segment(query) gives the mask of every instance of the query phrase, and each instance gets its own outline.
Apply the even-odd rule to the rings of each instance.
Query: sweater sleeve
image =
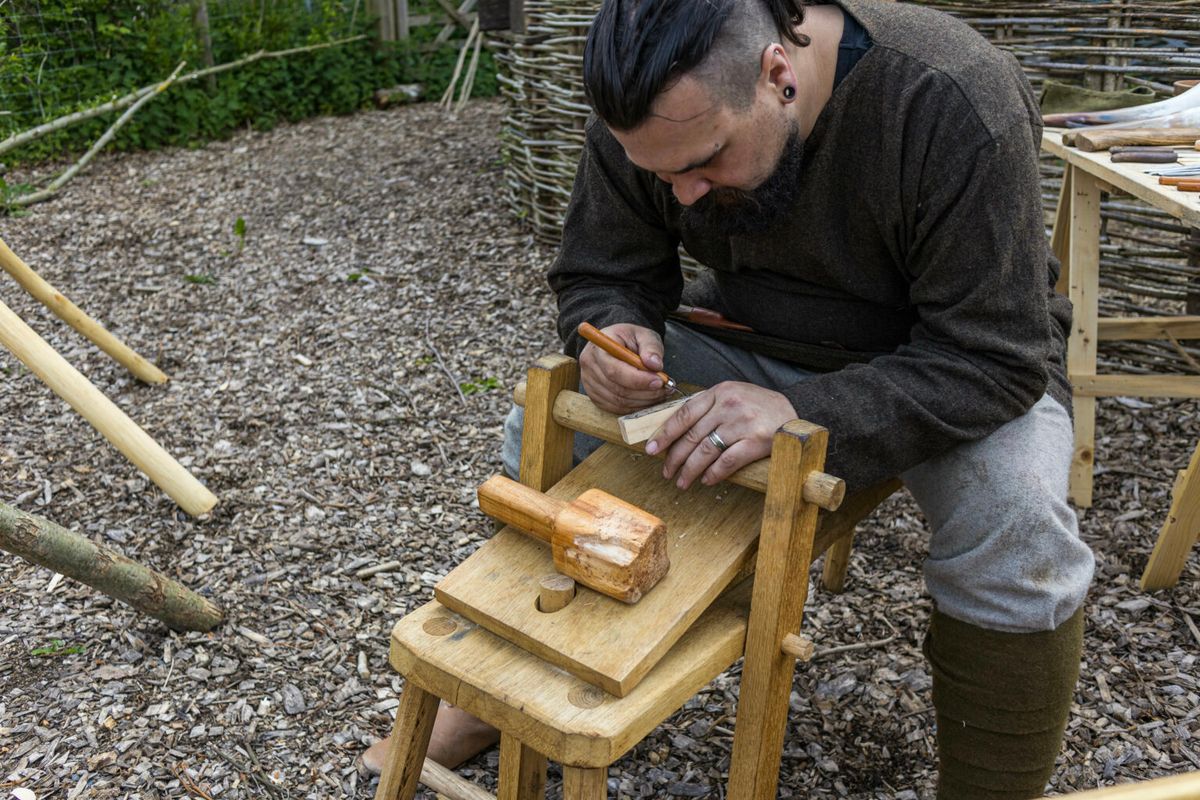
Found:
[[[1028,410],[1047,390],[1049,358],[1054,346],[1048,309],[1049,270],[1037,167],[1037,124],[1024,116],[994,134],[969,114],[947,122],[936,121],[912,140],[917,167],[912,192],[914,213],[904,215],[907,243],[903,267],[909,282],[909,302],[917,317],[909,342],[872,362],[821,375],[784,390],[800,417],[829,427],[831,434],[828,468],[856,489],[895,475],[960,443],[979,439]]]
[[[677,253],[678,235],[666,228],[652,188],[653,177],[629,164],[619,144],[595,118],[588,125],[586,139],[565,220],[562,245],[547,277],[558,301],[558,329],[567,353],[577,358],[585,343],[575,330],[585,320],[599,328],[618,323],[634,323],[663,333],[667,313],[677,307],[684,286]]]

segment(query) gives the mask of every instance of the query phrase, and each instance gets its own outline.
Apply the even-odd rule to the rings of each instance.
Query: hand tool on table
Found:
[[[1192,145],[1200,136],[1200,128],[1132,128],[1127,129],[1093,130],[1082,129],[1068,132],[1074,135],[1074,145],[1084,152],[1104,151],[1114,146],[1129,145]]]
[[[658,517],[599,489],[589,489],[570,502],[561,501],[503,476],[494,476],[478,488],[480,509],[490,516],[550,544],[556,570],[603,594],[629,604],[637,603],[669,570],[666,526]]]
[[[578,327],[578,333],[585,339],[603,350],[610,355],[633,367],[656,374],[662,381],[665,387],[683,396],[687,396],[677,385],[675,381],[665,372],[651,370],[645,365],[640,356],[587,322],[582,322]]]
[[[1130,148],[1112,148],[1110,159],[1112,163],[1178,163],[1180,159],[1178,151],[1171,149],[1145,149],[1129,147]]]
[[[729,320],[720,313],[711,309],[682,304],[669,316],[709,327],[747,332],[751,332],[754,330],[749,326]]]

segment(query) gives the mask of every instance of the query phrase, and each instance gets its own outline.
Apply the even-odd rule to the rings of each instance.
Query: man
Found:
[[[828,471],[845,478],[852,490],[898,474],[924,511],[933,530],[923,576],[936,605],[924,647],[932,672],[939,752],[939,798],[1039,798],[1054,766],[1078,673],[1084,600],[1094,563],[1065,499],[1072,442],[1063,356],[1070,304],[1052,291],[1059,267],[1049,254],[1043,226],[1036,161],[1041,128],[1036,103],[1018,65],[959,22],[927,8],[865,0],[802,7],[793,0],[606,0],[587,39],[584,81],[597,118],[590,123],[558,257],[550,272],[566,350],[580,359],[583,388],[600,407],[622,414],[666,399],[661,382],[583,342],[574,331],[585,319],[639,353],[648,368],[712,388],[687,402],[646,445],[649,453],[665,453],[663,475],[685,489],[694,482],[713,483],[769,453],[772,434],[797,416],[830,428]],[[752,327],[753,333],[717,331],[666,320],[682,297]],[[678,243],[712,271],[685,289],[676,254]],[[520,414],[509,422],[505,463],[515,469]]]

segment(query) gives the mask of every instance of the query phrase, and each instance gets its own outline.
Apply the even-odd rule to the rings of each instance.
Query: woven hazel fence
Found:
[[[1050,2],[955,2],[951,0],[929,0],[920,3],[960,17],[999,47],[1016,55],[1036,90],[1048,79],[1108,91],[1147,86],[1163,97],[1171,95],[1174,81],[1200,78],[1200,0],[1125,1],[1121,0],[1054,0]],[[517,216],[528,221],[539,241],[557,243],[583,140],[588,111],[581,82],[583,43],[598,1],[557,2],[526,0],[527,34],[513,37],[498,47],[499,80],[509,108],[503,135],[509,205]],[[1200,313],[1200,233],[1132,198],[1107,198],[1102,207],[1105,234],[1101,246],[1102,314]],[[1177,371],[1200,374],[1200,349],[1174,342],[1103,342],[1100,347],[1100,367],[1118,365],[1125,371]],[[1058,198],[1063,166],[1047,156],[1043,161],[1043,194],[1048,224]]]

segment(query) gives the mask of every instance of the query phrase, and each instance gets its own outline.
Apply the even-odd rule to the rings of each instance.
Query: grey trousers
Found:
[[[923,571],[927,589],[943,614],[985,628],[1016,633],[1053,630],[1070,617],[1083,603],[1095,566],[1090,549],[1079,538],[1076,515],[1066,502],[1073,438],[1071,419],[1061,404],[1046,394],[1022,417],[1012,420],[982,440],[962,444],[905,472],[900,477],[924,513],[932,532]],[[678,380],[708,386],[724,381],[744,381],[776,390],[794,384],[813,374],[788,363],[742,350],[669,322],[665,342],[665,371]],[[509,474],[518,475],[523,409],[514,406],[505,424],[504,465]],[[595,438],[576,435],[575,456],[580,460],[602,443]]]

